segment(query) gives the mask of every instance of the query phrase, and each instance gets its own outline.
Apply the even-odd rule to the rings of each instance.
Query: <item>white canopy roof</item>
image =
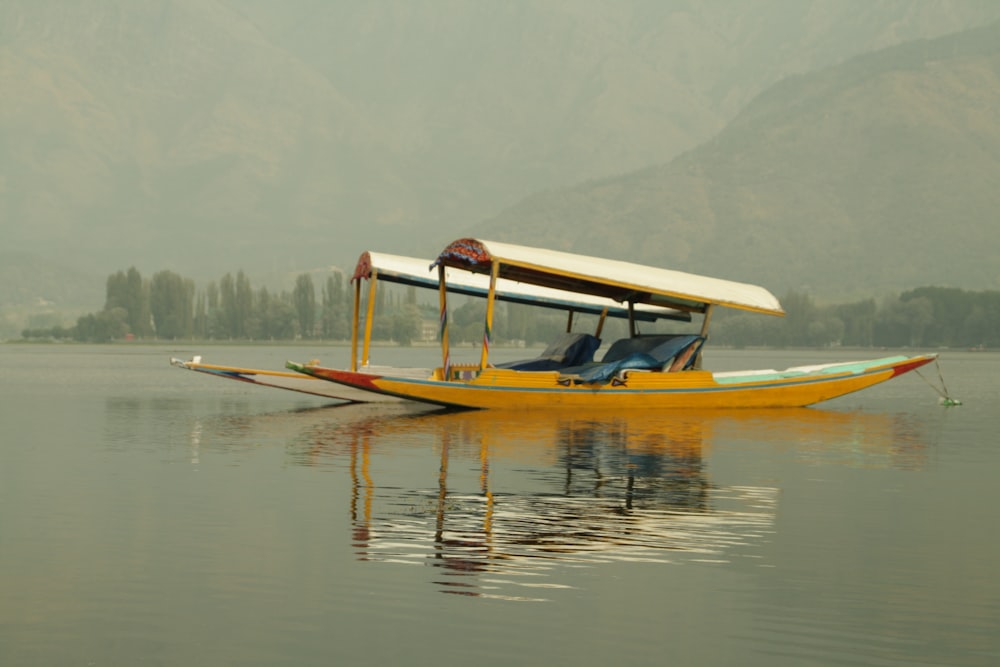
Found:
[[[628,318],[628,307],[607,298],[503,279],[498,279],[495,298],[506,301],[585,313],[599,314],[606,309],[609,317]],[[368,251],[361,254],[351,280],[370,279],[374,270],[378,273],[376,279],[434,289],[438,289],[438,272],[430,260]],[[489,276],[465,271],[446,270],[446,288],[451,292],[481,297],[487,296],[489,288]],[[634,317],[640,320],[653,321],[657,319],[690,320],[690,313],[656,306],[638,305],[634,310]]]
[[[451,243],[441,253],[435,263],[488,275],[493,262],[499,262],[498,277],[554,289],[564,290],[608,298],[618,303],[632,302],[703,313],[708,305],[718,305],[781,316],[785,313],[776,297],[763,287],[627,262],[485,240],[466,238]]]

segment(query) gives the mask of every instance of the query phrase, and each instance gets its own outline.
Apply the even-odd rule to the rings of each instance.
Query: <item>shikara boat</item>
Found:
[[[444,406],[465,408],[580,409],[762,408],[808,406],[867,388],[934,361],[937,355],[897,356],[845,363],[829,363],[789,368],[716,373],[702,369],[701,349],[706,340],[713,309],[725,307],[778,316],[785,314],[778,300],[764,287],[631,263],[477,239],[464,238],[449,244],[433,263],[438,268],[441,309],[442,365],[423,378],[351,370],[345,371],[289,362],[287,368],[356,388]],[[612,343],[599,361],[563,357],[555,362],[493,365],[489,359],[494,304],[501,279],[612,300],[633,314],[651,306],[702,315],[701,330],[696,334],[639,335],[631,326],[632,335]],[[447,328],[447,280],[458,270],[490,277],[481,359],[475,364],[451,364]]]
[[[362,254],[357,262],[352,279],[355,288],[352,327],[351,370],[426,379],[432,372],[429,368],[400,368],[371,365],[370,358],[377,286],[381,281],[436,290],[440,288],[438,273],[430,260],[368,251]],[[567,311],[569,315],[567,329],[572,328],[574,314],[594,314],[604,317],[629,318],[650,321],[661,319],[691,321],[687,312],[657,307],[644,307],[637,312],[632,312],[609,299],[501,280],[493,288],[494,299]],[[171,357],[170,363],[177,367],[200,372],[222,378],[315,395],[347,402],[374,402],[399,401],[400,397],[328,382],[306,374],[285,370],[269,370],[203,363],[199,355],[187,361]],[[449,272],[447,290],[452,293],[485,298],[491,293],[489,277],[464,271]],[[362,280],[368,283],[366,312],[362,315]],[[573,350],[585,350],[591,340],[584,338]]]

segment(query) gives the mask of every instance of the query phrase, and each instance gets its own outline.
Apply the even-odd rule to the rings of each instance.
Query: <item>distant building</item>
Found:
[[[436,320],[422,319],[421,324],[420,340],[423,342],[433,342],[437,340],[438,334],[438,323]]]

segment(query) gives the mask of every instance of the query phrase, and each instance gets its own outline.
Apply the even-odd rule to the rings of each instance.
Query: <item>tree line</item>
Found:
[[[133,267],[113,274],[107,278],[105,303],[102,310],[79,317],[75,326],[22,331],[23,338],[70,339],[87,342],[104,342],[129,338],[169,340],[185,339],[252,340],[282,340],[322,338],[342,339],[350,335],[348,319],[351,301],[341,273],[332,272],[321,287],[319,300],[311,274],[305,273],[298,276],[291,291],[272,292],[265,287],[254,289],[242,269],[234,276],[229,273],[201,289],[197,288],[194,281],[169,270],[159,271],[147,280]]]
[[[146,279],[135,267],[108,276],[104,309],[79,317],[75,326],[23,330],[23,338],[69,339],[84,342],[106,342],[131,338],[143,340],[349,340],[353,305],[353,290],[340,271],[328,274],[317,292],[311,273],[299,274],[291,291],[272,292],[265,287],[254,288],[242,269],[200,288],[191,280],[165,269]],[[845,304],[821,305],[806,293],[792,291],[781,298],[787,317],[776,318],[722,308],[712,322],[711,337],[715,345],[778,347],[1000,347],[1000,291],[968,291],[957,288],[923,287],[881,300],[867,299]],[[380,285],[376,295],[372,332],[374,339],[407,345],[422,337],[426,322],[436,329],[438,315],[436,303],[418,304],[415,288]],[[551,340],[565,327],[565,316],[509,304],[497,310],[492,334],[496,343],[517,341],[529,344]],[[468,299],[450,312],[450,337],[453,342],[475,342],[481,339],[485,306],[482,299]],[[624,335],[623,324],[609,321],[604,337]]]
[[[732,346],[807,347],[845,346],[849,347],[990,348],[1000,347],[1000,291],[969,291],[957,288],[921,287],[878,301],[871,298],[844,304],[820,305],[807,293],[791,292],[781,299],[787,317],[773,318],[731,311],[723,312],[712,327],[712,343]]]

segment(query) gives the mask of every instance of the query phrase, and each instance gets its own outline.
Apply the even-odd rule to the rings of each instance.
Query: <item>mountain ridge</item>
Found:
[[[991,175],[1000,171],[1000,22],[972,34],[990,48],[950,48],[965,41],[965,33],[936,39],[932,44],[892,47],[881,54],[863,56],[869,74],[857,77],[855,61],[779,84],[760,95],[718,137],[664,165],[528,199],[476,229],[484,235],[498,229],[500,240],[543,236],[545,243],[583,252],[610,252],[640,261],[765,284],[776,291],[807,287],[828,298],[849,297],[933,284],[979,289],[1000,287],[1000,271],[991,253],[1000,241],[993,215],[1000,203]],[[872,58],[879,64],[903,61],[904,66],[869,67]],[[572,219],[573,234],[567,234],[559,219]],[[628,230],[622,239],[607,238],[613,229]],[[906,263],[909,256],[927,264]]]

